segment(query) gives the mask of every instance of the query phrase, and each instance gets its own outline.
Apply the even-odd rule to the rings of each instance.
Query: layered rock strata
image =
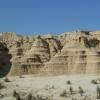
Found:
[[[0,50],[2,51],[2,55],[0,59],[4,59],[6,58],[9,60],[4,62],[7,64],[3,65],[2,64],[2,60],[0,60],[0,66],[2,66],[1,69],[2,71],[2,68],[6,70],[9,67],[5,67],[5,65],[9,65],[9,61],[10,63],[9,72],[6,72],[10,75],[30,74],[38,74],[42,73],[47,74],[99,74],[100,72],[100,48],[100,32],[98,31],[94,32],[80,31],[73,31],[75,32],[70,32],[64,33],[60,35],[56,36],[49,35],[39,36],[23,36],[17,35],[14,33],[9,32],[3,33],[0,34],[0,45],[2,45]],[[5,44],[8,51],[5,51]],[[9,54],[11,54],[12,58],[9,58]],[[5,72],[1,71],[0,73],[2,74]]]
[[[96,38],[92,37],[88,34],[86,34],[83,32],[79,32],[75,33],[75,32],[73,33],[68,35],[66,39],[66,43],[64,47],[63,48],[60,53],[58,53],[53,57],[52,57],[50,61],[45,64],[45,70],[47,70],[47,73],[52,74],[50,73],[56,74],[60,74],[58,73],[65,74],[63,73],[68,74],[99,74],[100,72],[100,49],[99,51],[100,41]]]

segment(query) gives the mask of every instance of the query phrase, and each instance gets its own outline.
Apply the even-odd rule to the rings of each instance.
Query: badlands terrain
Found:
[[[18,76],[6,78],[1,79],[0,84],[0,100],[100,100],[100,76],[94,75],[73,75],[67,76],[69,75],[52,76],[47,76],[43,77],[38,75],[37,76],[31,75],[25,75],[20,77]]]
[[[77,30],[77,31],[61,33],[60,35],[54,35],[46,34],[48,35],[28,36],[22,36],[15,33],[9,32],[1,32],[0,35],[0,100],[96,100],[100,99],[100,86],[99,88],[100,82],[100,31],[93,31],[95,32],[87,31],[81,31]]]

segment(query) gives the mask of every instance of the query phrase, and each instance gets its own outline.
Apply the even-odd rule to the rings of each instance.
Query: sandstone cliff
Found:
[[[0,59],[4,59],[7,58],[7,61],[4,62],[8,65],[10,65],[5,67],[6,66],[2,64],[3,62],[4,61],[0,60],[0,68],[6,69],[5,70],[9,68],[8,74],[11,75],[30,74],[37,74],[41,73],[48,74],[99,74],[100,72],[100,48],[100,32],[98,31],[94,32],[80,31],[73,31],[75,32],[64,33],[60,35],[56,36],[49,35],[41,36],[23,36],[17,35],[14,33],[9,32],[5,33],[1,33],[0,38],[0,45],[2,56],[0,56]],[[1,70],[0,75],[5,72]],[[5,44],[8,51],[5,51]],[[9,59],[9,55],[10,53],[11,57]]]

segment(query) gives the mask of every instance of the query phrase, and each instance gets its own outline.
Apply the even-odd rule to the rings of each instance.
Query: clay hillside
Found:
[[[85,31],[75,31],[73,32],[66,32],[56,36],[53,36],[49,34],[48,35],[36,36],[26,36],[16,35],[16,33],[6,32],[0,33],[0,77],[7,75],[13,75],[32,74],[99,74],[100,72],[100,31],[91,32]]]

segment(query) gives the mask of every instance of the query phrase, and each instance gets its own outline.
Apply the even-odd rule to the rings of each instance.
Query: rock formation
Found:
[[[99,50],[100,42],[97,38],[93,37],[92,38],[89,34],[85,34],[85,32],[77,32],[75,33],[76,32],[69,34],[66,38],[66,43],[60,53],[58,53],[53,57],[51,59],[47,64],[46,62],[45,69],[47,69],[48,73],[52,73],[57,74],[61,73],[64,74],[64,73],[71,74],[98,74],[100,73],[99,69],[100,71],[99,65],[100,67],[100,56],[99,52],[100,52]]]
[[[11,61],[10,63],[11,55],[9,53],[9,49],[7,48],[6,44],[0,42],[0,77],[2,77],[8,74],[11,68]]]
[[[14,33],[9,32],[3,33],[1,33],[0,38],[0,43],[2,50],[0,49],[2,53],[1,60],[3,56],[4,57],[3,59],[7,58],[10,61],[5,61],[6,65],[10,65],[11,68],[9,70],[8,75],[12,75],[29,74],[37,74],[41,73],[48,74],[99,74],[100,72],[100,67],[99,69],[100,63],[100,31],[93,32],[81,31],[75,31],[73,32],[69,32],[61,34],[62,35],[53,36],[49,34],[50,35],[40,36],[23,36],[17,35]],[[10,66],[6,67],[1,63],[4,61],[0,60],[0,66],[2,65],[1,69],[0,70],[2,70],[2,68],[6,70],[6,69]],[[6,46],[6,47],[8,51],[5,51],[5,44]],[[11,54],[12,58],[9,58],[9,54]],[[0,71],[1,74],[5,72],[1,71]],[[12,64],[7,64],[10,62]]]

